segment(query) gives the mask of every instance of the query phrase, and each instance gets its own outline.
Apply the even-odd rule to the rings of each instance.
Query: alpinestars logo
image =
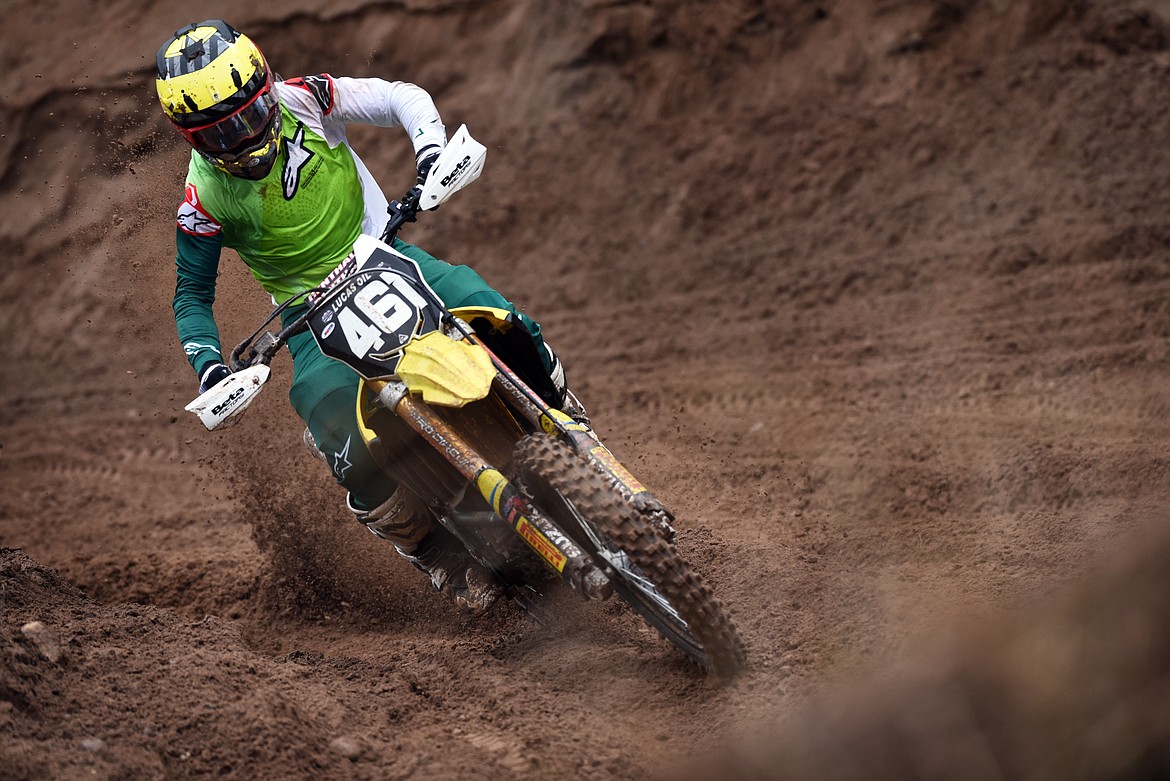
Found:
[[[349,460],[349,454],[352,437],[348,437],[342,450],[334,453],[334,462],[332,470],[337,480],[340,481],[344,479],[346,473],[353,465]]]
[[[284,198],[289,201],[294,197],[300,185],[301,173],[304,168],[314,156],[313,152],[304,147],[305,128],[303,124],[298,123],[298,128],[293,138],[288,140],[286,144],[288,155],[282,173],[282,181]]]
[[[195,185],[188,182],[185,187],[185,197],[178,210],[177,219],[178,227],[186,233],[195,236],[211,236],[219,233],[223,227],[206,213],[200,202]]]

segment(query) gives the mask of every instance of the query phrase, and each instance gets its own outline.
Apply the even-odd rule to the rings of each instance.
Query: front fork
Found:
[[[428,406],[412,397],[404,383],[400,381],[371,380],[366,383],[378,396],[381,403],[438,450],[476,489],[497,515],[508,523],[534,551],[574,590],[591,599],[605,600],[612,591],[612,585],[605,574],[584,551],[536,508],[526,501],[517,489]]]
[[[482,342],[478,342],[489,354],[497,371],[492,387],[518,410],[523,417],[546,433],[566,441],[589,458],[594,466],[635,508],[659,527],[668,540],[673,540],[674,530],[671,525],[674,517],[667,508],[627,470],[601,442],[588,427],[574,420],[567,414],[544,404],[505,363],[492,353]]]

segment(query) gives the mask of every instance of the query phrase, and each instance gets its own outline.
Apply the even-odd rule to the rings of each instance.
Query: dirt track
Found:
[[[414,80],[434,93],[450,132],[464,122],[490,149],[485,177],[403,237],[449,259],[469,263],[542,323],[607,443],[679,515],[680,545],[730,606],[750,648],[750,670],[728,688],[711,685],[622,610],[563,603],[564,619],[542,628],[509,607],[477,622],[462,619],[342,509],[340,494],[304,449],[286,398],[289,361],[239,428],[214,436],[181,409],[196,389],[172,328],[173,224],[187,153],[153,105],[153,51],[193,13],[184,3],[122,4],[67,20],[74,3],[16,3],[0,40],[0,252],[0,489],[0,778],[225,776],[231,778],[637,778],[678,776],[696,758],[718,757],[747,777],[1109,778],[1170,767],[1165,575],[1170,297],[1170,3],[1027,0],[516,2],[292,3],[279,14],[211,2],[197,13],[224,16],[254,37],[283,76],[321,72]],[[216,311],[226,343],[240,338],[269,308],[238,260],[225,253]],[[392,196],[409,183],[410,147],[400,131],[360,130],[352,140]]]

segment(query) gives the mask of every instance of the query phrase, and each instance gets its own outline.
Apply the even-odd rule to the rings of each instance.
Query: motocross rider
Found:
[[[212,311],[221,247],[234,249],[278,305],[317,285],[348,255],[359,233],[380,237],[387,220],[387,199],[346,139],[348,123],[403,127],[412,142],[420,186],[447,140],[445,128],[430,95],[415,84],[323,74],[283,80],[272,72],[257,45],[222,20],[212,19],[180,28],[157,52],[157,90],[164,113],[192,147],[183,200],[177,212],[177,282],[173,304],[179,338],[204,392],[229,376]],[[430,576],[433,585],[468,613],[480,614],[496,600],[500,587],[416,497],[393,484],[377,466],[359,434],[354,413],[358,376],[348,367],[325,356],[307,331],[287,342],[295,365],[289,400],[306,424],[305,442],[323,456],[337,482],[348,490],[347,507],[376,535],[392,542],[401,554]],[[427,282],[448,306],[478,305],[510,310],[532,336],[556,388],[564,392],[564,374],[555,355],[544,344],[538,324],[520,312],[470,268],[448,264],[396,238],[393,247],[417,262]],[[300,303],[284,312],[285,325],[305,309]]]

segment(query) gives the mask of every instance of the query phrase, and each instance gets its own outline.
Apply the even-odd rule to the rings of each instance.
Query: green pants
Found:
[[[298,414],[309,428],[320,450],[324,453],[335,480],[350,492],[352,504],[359,509],[372,509],[385,501],[396,487],[377,466],[364,444],[356,422],[356,396],[359,376],[345,364],[327,357],[320,350],[310,332],[306,331],[290,339],[287,346],[293,357],[294,369],[290,400]],[[464,306],[488,306],[512,311],[537,343],[540,354],[544,355],[540,326],[487,284],[480,275],[469,267],[452,265],[435,258],[419,248],[396,239],[393,247],[419,264],[423,277],[449,308]],[[305,311],[303,305],[284,311],[282,319],[286,325]]]

